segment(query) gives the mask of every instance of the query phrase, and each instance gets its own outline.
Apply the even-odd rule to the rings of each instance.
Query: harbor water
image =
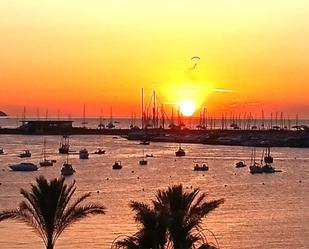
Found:
[[[70,154],[69,159],[76,171],[74,175],[66,178],[67,184],[76,179],[77,195],[87,192],[93,193],[89,201],[102,203],[107,207],[106,215],[91,217],[75,224],[65,231],[57,241],[56,248],[61,249],[75,248],[79,249],[86,248],[98,249],[110,248],[116,237],[130,235],[137,231],[138,227],[133,218],[133,214],[128,205],[130,201],[135,200],[149,203],[158,189],[163,189],[173,184],[183,184],[187,190],[198,187],[202,192],[206,192],[209,200],[224,198],[226,202],[203,220],[203,226],[215,234],[221,248],[257,248],[274,248],[278,249],[295,248],[309,248],[309,150],[298,148],[272,148],[273,166],[282,170],[282,173],[251,175],[247,167],[235,169],[235,162],[242,161],[250,165],[251,147],[216,146],[193,144],[181,144],[186,153],[184,158],[175,158],[175,152],[178,148],[178,144],[170,143],[152,143],[148,145],[141,145],[136,141],[129,141],[119,137],[91,135],[93,136],[72,136],[70,140],[71,148],[75,151]],[[60,170],[67,156],[57,153],[61,136],[45,136],[47,157],[58,161],[54,166],[42,168],[33,172],[11,172],[7,165],[23,161],[38,163],[42,158],[44,136],[0,135],[0,147],[4,148],[5,154],[0,156],[0,210],[15,208],[21,200],[20,188],[30,189],[30,184],[35,182],[35,177],[42,175],[50,179],[60,176]],[[32,230],[23,224],[13,221],[0,222],[0,249],[21,249],[44,248],[42,241]],[[209,171],[205,172],[193,171],[194,164],[208,162]],[[90,153],[89,160],[79,160],[78,151],[85,146]],[[32,158],[22,159],[17,156],[24,148],[32,151]],[[149,164],[143,167],[138,163],[144,154],[154,154],[153,158],[147,158]],[[122,161],[123,169],[118,171],[112,170],[112,165],[117,160]],[[99,147],[106,149],[106,154],[100,155],[92,154]],[[257,153],[258,160],[262,155],[262,148],[258,148]],[[209,232],[204,231],[210,240],[214,240]]]

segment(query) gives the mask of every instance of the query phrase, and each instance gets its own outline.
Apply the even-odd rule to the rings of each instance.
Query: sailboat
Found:
[[[270,154],[270,147],[267,147],[266,150],[266,154],[264,158],[265,165],[262,167],[263,173],[275,173],[276,171],[272,166],[271,164],[273,163],[273,158]]]
[[[115,127],[115,124],[114,126],[113,122],[112,107],[110,109],[110,122],[105,126],[109,129],[111,129]]]
[[[93,153],[96,154],[100,155],[105,154],[106,151],[99,147],[100,148],[96,148],[98,149]]]
[[[68,154],[69,152],[69,136],[64,135],[62,138],[61,143],[60,141],[59,153],[62,154]]]
[[[67,154],[66,161],[63,165],[63,167],[61,169],[61,175],[65,176],[69,176],[74,174],[75,172],[75,171],[72,166],[72,164],[69,164],[68,159],[69,154]]]
[[[44,167],[49,166],[53,166],[53,162],[51,160],[47,160],[46,157],[46,138],[44,138],[43,147],[43,161],[40,161],[40,166]]]
[[[104,122],[103,124],[103,120],[102,109],[101,110],[101,114],[99,120],[98,128],[100,129],[104,129],[105,127]]]
[[[143,152],[143,156],[142,160],[139,161],[139,164],[142,165],[146,165],[149,163],[147,162],[149,161],[145,160],[144,155],[144,149]]]
[[[251,174],[255,174],[259,173],[257,174],[263,173],[263,169],[262,168],[255,160],[256,151],[255,146],[253,149],[252,147],[251,158],[251,166],[249,168]]]
[[[175,153],[176,156],[178,157],[185,156],[186,155],[185,151],[181,148],[181,144],[179,144],[179,148],[178,149]]]

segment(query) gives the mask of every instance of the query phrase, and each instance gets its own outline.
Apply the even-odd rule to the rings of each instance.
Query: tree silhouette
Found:
[[[205,202],[206,195],[197,188],[189,192],[185,192],[182,185],[175,185],[165,190],[159,190],[156,195],[156,199],[152,200],[152,205],[148,205],[144,203],[133,201],[130,204],[131,209],[135,212],[135,221],[141,225],[140,230],[132,236],[126,238],[115,243],[116,247],[130,249],[145,248],[160,249],[167,248],[180,249],[203,248],[216,248],[209,244],[203,235],[201,223],[204,217],[225,201],[222,199]]]
[[[90,196],[90,193],[85,193],[73,201],[72,198],[76,190],[75,181],[68,186],[64,182],[64,178],[55,179],[49,182],[45,177],[41,176],[36,178],[36,184],[31,184],[31,192],[21,189],[20,193],[22,194],[25,200],[20,203],[18,208],[11,210],[0,212],[0,221],[11,219],[22,221],[34,229],[43,240],[47,249],[53,249],[57,239],[65,229],[74,223],[90,215],[101,214],[105,213],[105,208],[103,205],[95,204],[87,204],[83,205],[84,201]]]

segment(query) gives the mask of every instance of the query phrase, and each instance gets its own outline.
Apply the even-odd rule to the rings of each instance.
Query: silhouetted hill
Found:
[[[7,114],[1,111],[0,112],[0,116],[7,116]]]

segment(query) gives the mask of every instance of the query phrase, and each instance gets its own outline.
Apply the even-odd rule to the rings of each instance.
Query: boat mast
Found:
[[[26,118],[26,108],[24,105],[23,109],[22,118],[22,122],[24,125]]]
[[[153,96],[153,128],[156,128],[156,94],[154,89],[153,93],[152,98]]]
[[[144,127],[144,90],[142,87],[141,92],[141,116],[142,126],[142,130]]]
[[[85,120],[85,114],[86,108],[84,103],[83,110],[83,120],[82,125],[83,123],[83,127],[84,129],[86,124],[87,124]]]

